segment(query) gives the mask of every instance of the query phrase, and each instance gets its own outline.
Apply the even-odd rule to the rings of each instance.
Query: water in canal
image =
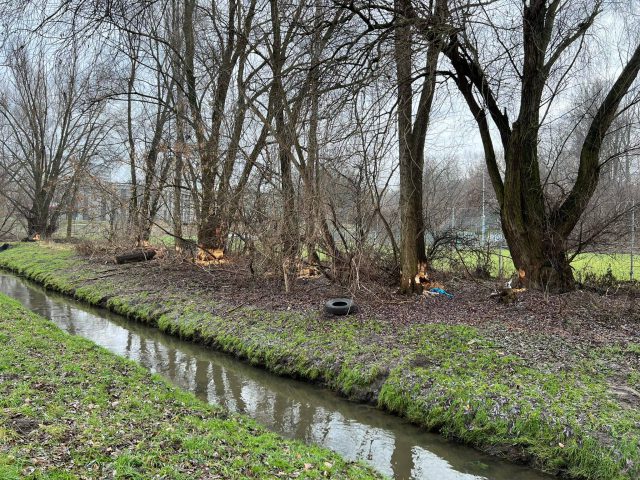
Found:
[[[162,333],[157,329],[131,321],[102,309],[92,308],[63,296],[44,291],[39,286],[9,274],[0,273],[0,291],[16,299],[28,308],[50,319],[67,332],[87,338],[117,354],[136,361],[152,371],[161,374],[180,387],[195,393],[199,398],[248,415],[283,436],[325,446],[350,459],[361,459],[385,474],[396,479],[469,480],[473,479],[516,480],[540,480],[549,478],[532,470],[495,459],[422,430],[397,417],[382,412],[372,407],[349,402],[326,390],[299,381],[278,377],[225,355]]]

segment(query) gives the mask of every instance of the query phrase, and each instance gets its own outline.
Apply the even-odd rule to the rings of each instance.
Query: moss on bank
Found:
[[[609,391],[608,380],[619,356],[640,354],[627,346],[611,349],[592,350],[592,357],[570,364],[560,371],[545,368],[544,363],[533,366],[516,356],[503,351],[472,327],[428,324],[399,327],[381,319],[352,317],[328,320],[314,314],[266,311],[249,307],[240,308],[219,304],[210,294],[184,293],[178,288],[156,291],[152,279],[143,285],[127,276],[126,268],[103,267],[74,256],[65,246],[23,245],[0,254],[0,265],[33,279],[49,287],[153,325],[169,333],[206,344],[241,357],[278,373],[321,382],[351,398],[370,402],[409,418],[415,422],[491,452],[530,461],[539,468],[579,478],[631,479],[640,477],[640,410],[625,405]]]
[[[219,408],[207,405],[132,362],[118,357],[84,339],[67,335],[47,320],[23,308],[16,302],[0,294],[0,477],[4,480],[27,478],[69,479],[76,478],[161,478],[182,479],[205,478],[335,478],[369,479],[378,478],[368,467],[346,462],[327,450],[283,439],[241,416],[231,415]]]

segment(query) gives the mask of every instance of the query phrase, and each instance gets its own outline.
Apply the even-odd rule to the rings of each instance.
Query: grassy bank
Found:
[[[204,404],[133,363],[118,357],[84,339],[67,335],[47,320],[22,308],[18,303],[0,294],[0,477],[4,480],[23,478],[69,479],[74,478],[169,478],[174,479],[219,478],[335,478],[371,479],[378,477],[365,467],[345,462],[334,454],[323,449],[283,440],[246,418],[228,414],[220,409]]]
[[[289,311],[268,311],[246,306],[227,306],[216,301],[215,292],[187,283],[179,286],[158,288],[158,279],[152,275],[132,278],[127,267],[101,265],[76,257],[70,249],[56,246],[23,245],[0,254],[0,264],[54,289],[154,325],[167,332],[229,352],[281,374],[319,381],[353,399],[372,402],[432,429],[494,453],[528,461],[539,468],[578,478],[605,479],[628,479],[640,477],[640,409],[622,401],[610,389],[612,381],[637,390],[640,374],[634,367],[620,379],[618,364],[638,364],[640,345],[623,343],[590,349],[587,355],[573,358],[567,350],[567,361],[560,369],[546,362],[545,351],[534,362],[499,346],[476,329],[469,326],[419,322],[399,326],[377,317],[322,318],[320,314]],[[144,265],[130,268],[152,268]]]

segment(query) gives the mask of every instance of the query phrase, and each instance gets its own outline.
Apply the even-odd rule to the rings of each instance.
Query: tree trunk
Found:
[[[67,214],[66,237],[67,241],[71,240],[72,236],[73,216],[73,212],[69,211]]]
[[[282,240],[283,256],[283,272],[285,284],[285,290],[287,293],[292,290],[296,272],[296,265],[298,250],[298,227],[297,214],[295,204],[295,190],[292,177],[292,163],[291,158],[292,154],[289,148],[280,144],[279,152],[282,194],[283,207],[282,228],[281,236]],[[276,122],[279,126],[278,129],[287,127],[283,125],[284,121],[282,111],[276,115]],[[288,134],[284,135],[288,138]]]
[[[394,42],[398,97],[399,168],[400,178],[400,218],[401,222],[400,249],[400,265],[401,271],[400,292],[405,294],[420,291],[421,287],[415,280],[419,267],[419,263],[426,262],[424,231],[424,222],[422,213],[424,152],[425,138],[429,119],[435,84],[435,69],[441,46],[436,42],[431,43],[427,56],[427,72],[424,81],[414,124],[413,119],[412,56],[412,36],[410,24],[396,25]],[[405,18],[410,18],[411,0],[396,0],[395,5]]]
[[[565,246],[567,241],[550,232],[545,232],[533,227],[522,229],[516,227],[503,216],[503,229],[514,265],[518,270],[520,279],[525,287],[555,292],[564,292],[573,289],[575,284],[572,270]]]
[[[36,235],[44,236],[43,232],[46,230],[46,219],[44,221],[35,214],[27,219],[27,235],[30,239]]]
[[[540,177],[538,155],[539,134],[541,123],[540,114],[547,82],[556,62],[571,45],[582,40],[601,9],[597,6],[560,41],[551,39],[560,3],[541,0],[530,0],[523,9],[523,62],[519,76],[522,83],[518,119],[511,125],[506,110],[500,107],[486,72],[473,53],[460,51],[464,47],[455,36],[451,38],[446,52],[456,72],[455,80],[479,126],[487,166],[501,211],[502,227],[515,264],[528,287],[560,292],[574,288],[574,279],[567,253],[570,235],[584,213],[596,189],[601,171],[600,157],[603,140],[619,110],[620,102],[627,93],[640,72],[640,43],[620,73],[594,116],[581,149],[577,177],[571,190],[560,205],[554,208],[548,206],[556,199],[546,199]],[[503,182],[486,117],[487,111],[493,120],[499,134],[505,154],[505,169]],[[473,89],[483,102],[478,102]]]
[[[70,198],[67,204],[66,223],[66,239],[69,241],[72,237],[72,232],[74,212],[75,208],[78,185],[77,186],[78,180],[74,178],[73,180],[73,184],[71,187],[71,191]]]
[[[139,262],[144,261],[151,260],[156,256],[156,251],[152,249],[142,250],[129,252],[116,256],[115,259],[117,264],[121,264]]]
[[[537,106],[535,101],[530,105],[522,104],[519,118],[513,126],[505,156],[506,167],[501,216],[503,229],[514,263],[525,286],[538,289],[554,291],[565,291],[573,287],[573,276],[566,250],[567,237],[559,234],[553,229],[548,211],[545,206],[544,195],[541,184],[537,149],[538,129],[532,126],[539,124]]]
[[[50,207],[51,201],[46,191],[42,190],[36,193],[35,197],[27,219],[27,234],[29,238],[38,235],[42,238],[49,238],[57,229],[57,215],[52,213]]]
[[[193,130],[196,137],[201,166],[201,176],[200,180],[202,196],[200,203],[200,212],[198,220],[198,243],[203,250],[225,249],[227,234],[223,219],[220,218],[220,207],[216,198],[216,179],[218,172],[219,152],[221,129],[225,113],[225,106],[230,86],[231,78],[238,59],[236,44],[237,38],[236,25],[238,13],[238,4],[234,1],[229,2],[226,39],[222,46],[219,71],[212,96],[213,100],[210,124],[208,135],[202,112],[202,106],[199,102],[194,64],[195,54],[194,15],[197,3],[193,0],[184,0],[183,30],[185,49],[184,59],[185,69],[186,95],[193,119]]]
[[[137,174],[136,156],[134,135],[133,128],[133,97],[133,90],[136,77],[137,61],[137,51],[132,48],[130,72],[127,85],[127,128],[129,156],[130,180],[131,180],[129,206],[128,207],[128,222],[130,227],[137,233],[138,227],[138,197]]]
[[[318,194],[319,172],[319,147],[318,138],[320,91],[320,58],[322,50],[322,35],[321,24],[323,9],[320,0],[314,0],[314,28],[311,47],[311,61],[309,77],[309,100],[310,104],[308,136],[308,154],[302,169],[302,176],[304,192],[304,198],[306,214],[304,235],[307,261],[312,264],[319,264],[320,260],[317,252],[318,228],[320,209]]]
[[[178,111],[176,119],[177,142],[178,146],[175,153],[173,196],[173,213],[172,211],[175,240],[175,247],[179,252],[185,248],[185,243],[183,239],[183,235],[182,226],[183,222],[182,211],[182,180],[184,165],[183,153],[185,145],[184,125],[183,125],[181,102],[180,96],[178,96]]]
[[[278,5],[278,0],[270,0],[271,19],[273,28],[272,66],[274,77],[272,87],[275,91],[274,105],[275,109],[275,132],[278,145],[278,155],[280,167],[282,198],[282,225],[281,236],[282,244],[283,278],[286,292],[290,292],[294,285],[299,242],[298,233],[298,221],[295,203],[295,189],[292,176],[293,155],[292,148],[294,141],[293,125],[287,122],[285,111],[286,94],[282,80],[283,68],[286,56],[285,48],[282,44],[280,25],[280,15]]]

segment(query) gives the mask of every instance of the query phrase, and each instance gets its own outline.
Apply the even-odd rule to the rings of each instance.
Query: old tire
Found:
[[[355,303],[349,298],[336,298],[328,300],[325,304],[325,312],[332,315],[345,315],[352,314],[357,312],[357,307]]]

